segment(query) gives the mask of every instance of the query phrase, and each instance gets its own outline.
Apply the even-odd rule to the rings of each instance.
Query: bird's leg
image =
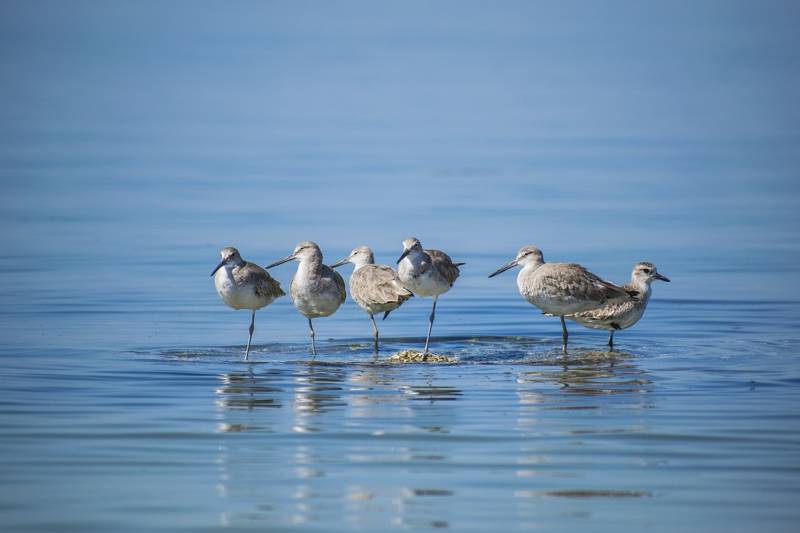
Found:
[[[565,321],[564,316],[560,316],[561,323],[562,327],[562,339],[563,347],[562,345],[564,355],[568,355],[567,349],[568,337],[568,333]]]
[[[251,345],[252,337],[254,332],[255,310],[253,310],[252,313],[251,323],[249,327],[249,336],[248,343],[246,349],[245,361],[247,361],[249,356],[249,353]]]
[[[316,357],[315,338],[315,333],[313,327],[312,321],[309,317],[308,321],[310,330],[309,336],[310,335],[312,351],[312,358]]]
[[[374,344],[374,351],[377,359],[379,348],[379,334],[378,330],[373,314],[370,314],[370,319],[372,323],[373,328]]]
[[[427,358],[429,351],[428,347],[435,315],[436,304],[438,299],[438,295],[434,297],[433,304],[431,313],[429,319],[429,327],[426,339],[423,355],[423,361],[427,361]]]
[[[610,330],[610,334],[608,344],[609,348],[609,352],[613,352],[613,344],[614,330]]]

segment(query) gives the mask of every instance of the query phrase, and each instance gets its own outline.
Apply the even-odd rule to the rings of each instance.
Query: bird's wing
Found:
[[[325,268],[334,276],[332,276],[339,290],[340,294],[340,302],[343,303],[346,299],[346,295],[345,282],[343,278],[340,273],[334,270],[329,267],[325,266]]]
[[[246,262],[243,266],[233,271],[234,279],[236,283],[241,284],[245,283],[253,285],[258,296],[276,298],[285,295],[278,281],[271,277],[269,273],[261,267],[253,263]]]
[[[444,278],[448,283],[452,286],[455,281],[459,277],[460,271],[458,267],[447,254],[441,251],[431,249],[425,251],[429,256],[431,260],[431,264]]]
[[[621,298],[630,299],[637,299],[632,296],[624,289],[603,280],[580,265],[563,263],[550,263],[540,267],[541,271],[537,277],[537,284],[544,293],[548,294],[554,299],[562,300],[564,299],[588,302],[594,301],[602,304],[610,300]]]
[[[610,323],[631,312],[637,303],[629,299],[618,298],[608,302],[604,305],[597,308],[571,315],[571,317],[584,321],[589,322]]]
[[[376,303],[402,303],[414,295],[403,286],[396,272],[390,267],[386,265],[368,265],[361,268],[352,275],[351,280],[351,285],[354,293],[367,294]]]

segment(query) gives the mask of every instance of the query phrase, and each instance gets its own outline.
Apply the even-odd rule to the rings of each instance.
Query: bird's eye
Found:
[[[651,273],[651,270],[646,268],[642,270],[644,273],[649,274]]]

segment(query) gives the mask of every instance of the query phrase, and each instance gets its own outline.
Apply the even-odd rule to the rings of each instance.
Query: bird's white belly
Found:
[[[222,268],[215,276],[215,286],[218,293],[226,305],[235,309],[241,309],[256,310],[262,308],[272,300],[257,296],[252,286],[238,286],[230,277],[226,275]]]
[[[420,271],[410,262],[409,258],[404,258],[398,269],[398,275],[404,287],[409,290],[416,296],[424,297],[427,296],[437,296],[446,292],[451,288],[449,284],[438,276],[433,275],[432,267],[422,273],[417,273]]]
[[[293,302],[298,311],[308,318],[326,317],[334,313],[341,304],[341,296],[335,284],[322,285],[319,281],[315,282],[301,265],[292,281],[291,291]],[[326,288],[321,291],[321,286]]]
[[[524,296],[528,302],[534,305],[546,313],[558,316],[567,315],[587,310],[592,307],[584,303],[567,302],[558,298],[554,298],[542,293],[529,293]]]
[[[311,294],[305,291],[295,291],[293,294],[293,302],[295,306],[302,314],[308,318],[326,317],[334,313],[339,307],[341,302],[338,294],[330,294],[326,293],[318,294]]]

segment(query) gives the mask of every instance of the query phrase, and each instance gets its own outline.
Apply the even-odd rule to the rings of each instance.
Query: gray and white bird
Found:
[[[374,256],[372,250],[366,246],[361,246],[352,250],[348,256],[330,267],[334,269],[350,262],[355,266],[349,282],[351,298],[363,309],[368,313],[373,326],[374,348],[377,357],[379,347],[379,333],[374,317],[375,313],[384,313],[383,319],[414,295],[404,287],[397,273],[389,265],[374,264]]]
[[[419,240],[413,236],[403,240],[403,252],[397,261],[398,267],[398,275],[404,287],[417,296],[433,296],[433,302],[432,310],[429,318],[429,326],[425,344],[423,360],[427,360],[428,349],[432,327],[435,317],[436,306],[439,295],[449,291],[460,274],[459,267],[466,263],[454,263],[450,257],[442,251],[430,249],[423,249]]]
[[[530,303],[536,306],[546,314],[561,317],[563,352],[567,354],[568,333],[564,317],[596,308],[618,299],[625,301],[638,300],[637,291],[620,287],[603,280],[580,265],[571,263],[545,263],[542,252],[535,246],[527,245],[520,248],[516,258],[488,276],[493,277],[518,265],[523,266],[517,277],[517,283],[520,294]]]
[[[346,296],[345,284],[341,275],[322,263],[323,258],[321,250],[316,243],[309,241],[303,241],[296,246],[292,254],[265,267],[268,269],[293,260],[300,261],[297,270],[291,281],[290,291],[293,302],[298,311],[308,319],[311,340],[312,356],[316,356],[315,335],[311,319],[329,316],[333,314],[345,300]]]
[[[278,282],[274,279],[260,266],[243,260],[238,250],[232,247],[226,247],[220,251],[221,260],[210,275],[214,277],[215,288],[225,304],[235,309],[248,309],[252,311],[252,315],[245,357],[248,360],[254,328],[255,311],[269,304],[275,299],[285,295]]]
[[[613,342],[615,330],[627,329],[637,323],[644,314],[651,295],[651,283],[655,280],[670,282],[669,278],[657,272],[656,266],[648,262],[640,262],[633,267],[630,283],[622,285],[623,289],[637,291],[638,301],[630,299],[620,299],[614,300],[601,307],[567,316],[569,318],[588,328],[608,330],[610,334],[608,343],[609,349],[613,351]]]

